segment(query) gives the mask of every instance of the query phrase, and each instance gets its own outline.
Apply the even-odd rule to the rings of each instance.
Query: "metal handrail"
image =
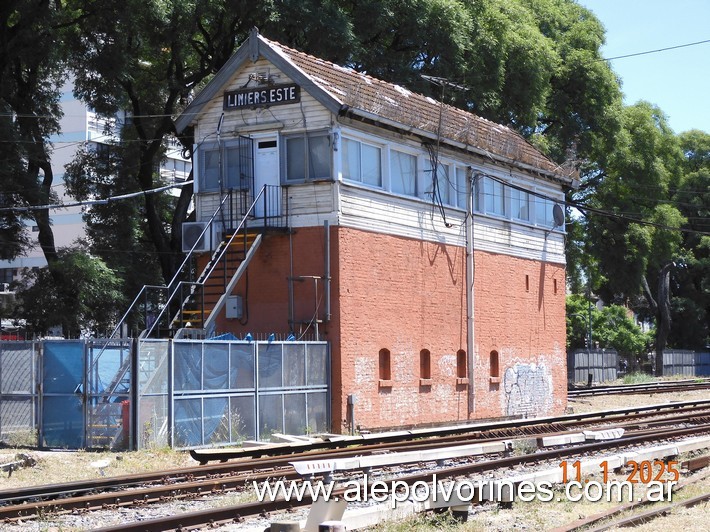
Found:
[[[267,185],[264,185],[261,189],[244,214],[237,228],[233,231],[231,236],[217,257],[212,260],[210,266],[200,276],[203,280],[190,282],[186,281],[180,281],[176,287],[170,293],[166,302],[163,308],[149,329],[145,332],[145,337],[150,337],[155,327],[161,321],[166,309],[169,309],[170,304],[179,290],[183,285],[198,286],[204,286],[205,281],[210,278],[211,274],[222,259],[224,255],[229,248],[235,237],[243,228],[248,218],[254,209],[257,203],[263,195],[266,199],[266,193]],[[264,218],[266,221],[267,214],[265,209]]]
[[[176,271],[170,282],[166,285],[144,285],[139,292],[110,335],[106,340],[101,349],[92,362],[90,369],[92,369],[97,365],[99,360],[110,343],[114,338],[121,328],[130,314],[134,310],[142,295],[150,289],[165,290],[170,294],[170,287],[178,277],[192,256],[198,243],[203,237],[223,207],[225,202],[230,195],[226,193],[221,200],[219,205],[186,255],[183,261]]]

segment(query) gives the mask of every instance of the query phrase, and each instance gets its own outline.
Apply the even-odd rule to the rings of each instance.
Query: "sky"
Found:
[[[640,100],[646,100],[658,106],[667,116],[671,127],[677,134],[694,128],[710,133],[710,42],[698,45],[632,57],[611,60],[612,69],[621,78],[625,104],[633,104]],[[602,49],[603,56],[607,58],[710,40],[710,0],[576,0],[582,5],[592,11],[603,24],[606,30],[606,44]]]

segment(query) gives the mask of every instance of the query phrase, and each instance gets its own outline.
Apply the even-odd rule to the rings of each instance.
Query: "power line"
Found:
[[[595,61],[612,61],[618,59],[633,57],[651,54],[677,49],[695,46],[703,44],[710,43],[710,38],[705,40],[693,42],[684,44],[661,48],[644,51],[622,55],[613,57],[596,59]]]
[[[39,210],[50,210],[79,206],[104,205],[114,201],[118,201],[144,195],[155,194],[173,188],[177,188],[193,184],[193,180],[183,182],[169,185],[143,191],[139,191],[116,196],[113,196],[101,199],[63,204],[56,204],[19,207],[12,207],[0,208],[0,212],[25,212]]]

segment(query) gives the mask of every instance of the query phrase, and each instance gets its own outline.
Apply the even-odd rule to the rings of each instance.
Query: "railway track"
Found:
[[[684,381],[658,382],[625,385],[605,386],[598,386],[583,388],[573,388],[568,390],[568,396],[570,399],[580,397],[602,395],[633,394],[642,394],[665,393],[699,390],[710,390],[710,379],[695,379]]]
[[[41,514],[90,511],[107,507],[123,507],[239,490],[252,481],[260,482],[272,478],[296,480],[298,476],[289,461],[331,459],[386,452],[390,453],[442,448],[503,439],[537,437],[562,434],[587,428],[622,427],[627,431],[626,438],[646,438],[642,441],[652,441],[664,429],[676,436],[710,430],[710,401],[693,401],[688,402],[584,414],[570,415],[540,420],[516,420],[452,428],[448,431],[436,430],[428,432],[429,438],[422,436],[427,432],[417,431],[409,434],[385,435],[380,439],[339,441],[336,449],[317,449],[278,456],[255,457],[241,455],[242,460],[152,473],[28,488],[0,493],[0,520],[22,519]],[[263,503],[240,506],[237,513],[244,517],[287,508],[276,501],[267,509]],[[462,467],[461,474],[469,468],[500,466],[501,456],[493,460],[479,458],[453,467]],[[570,452],[561,449],[528,455],[527,461],[542,460],[546,453]],[[516,464],[529,463],[516,456]],[[594,448],[581,446],[579,452]],[[224,459],[225,450],[219,458]],[[155,527],[169,524],[165,522]]]
[[[618,439],[601,442],[587,443],[572,447],[564,447],[516,456],[505,456],[490,460],[477,461],[470,463],[453,465],[441,468],[400,475],[396,477],[397,481],[412,486],[417,483],[433,483],[435,478],[453,480],[523,465],[530,465],[563,460],[608,450],[628,447],[666,439],[675,439],[686,436],[710,433],[710,422],[701,425],[680,429],[676,427],[669,429],[641,431],[637,434],[626,435]],[[207,526],[214,527],[242,521],[244,519],[309,505],[314,503],[307,490],[300,500],[293,499],[289,500],[281,499],[239,504],[226,507],[187,513],[133,523],[123,523],[118,526],[101,528],[101,532],[137,532],[171,530],[182,530]],[[344,496],[345,488],[333,490],[333,496],[340,497]]]

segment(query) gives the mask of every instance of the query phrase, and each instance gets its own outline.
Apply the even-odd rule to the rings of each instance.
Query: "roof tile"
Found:
[[[279,53],[305,73],[311,80],[343,105],[382,117],[403,125],[436,134],[438,130],[441,112],[441,137],[472,147],[481,152],[527,165],[562,178],[567,178],[561,167],[540,152],[519,134],[511,129],[450,105],[443,105],[429,97],[414,93],[403,87],[376,79],[366,74],[311,56],[262,37]]]

